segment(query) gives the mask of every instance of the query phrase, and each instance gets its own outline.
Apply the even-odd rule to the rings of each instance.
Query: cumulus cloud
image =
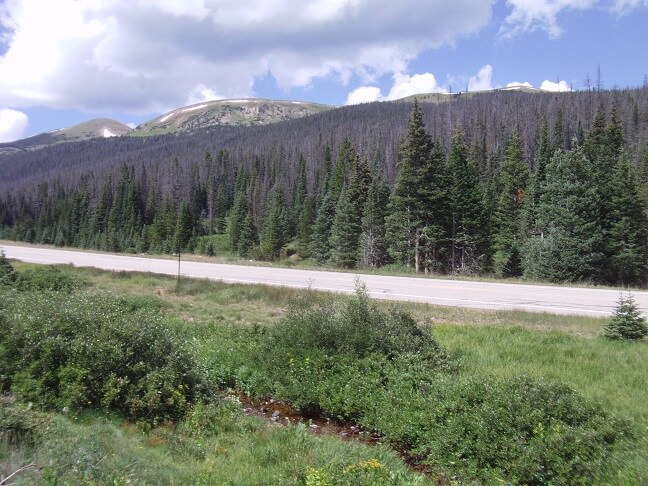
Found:
[[[506,0],[506,4],[511,8],[511,12],[506,18],[504,24],[500,30],[500,35],[504,37],[513,37],[521,33],[540,29],[546,31],[551,38],[556,38],[561,35],[562,29],[558,22],[558,15],[566,10],[586,10],[592,8],[597,4],[598,0],[552,0],[548,1],[538,0]],[[614,0],[618,2],[636,2],[644,0]]]
[[[398,99],[421,93],[446,92],[446,90],[440,87],[434,75],[429,73],[411,75],[397,74],[394,77],[394,83],[387,97],[390,100]]]
[[[43,2],[39,0],[5,0],[0,7],[0,73],[0,103],[9,106],[41,106],[75,108],[90,110],[127,110],[134,113],[164,111],[183,104],[218,97],[235,98],[254,95],[254,81],[271,75],[281,88],[307,87],[320,77],[345,83],[354,76],[360,76],[369,85],[384,74],[406,72],[409,62],[424,50],[454,43],[457,36],[477,32],[489,22],[494,1],[456,0],[452,2],[441,0],[284,0],[194,0],[179,2],[172,0],[108,0]]]
[[[469,77],[468,86],[468,91],[474,91],[489,90],[493,89],[492,81],[493,69],[490,64],[485,64],[479,71],[477,75]]]
[[[20,111],[8,108],[2,108],[0,111],[0,143],[9,142],[23,138],[28,126],[28,118],[26,114]]]
[[[371,86],[362,86],[355,89],[348,94],[347,99],[345,104],[350,105],[372,102],[382,100],[383,96],[379,87]]]
[[[567,83],[566,81],[562,80],[558,82],[554,82],[546,80],[541,83],[540,89],[545,91],[560,92],[565,92],[572,91],[571,87]]]
[[[381,89],[375,86],[362,86],[351,91],[347,96],[346,104],[356,104],[376,101],[395,100],[418,94],[429,93],[448,92],[438,84],[434,74],[428,72],[426,73],[410,75],[403,73],[396,73],[393,77],[394,82],[389,92],[386,96],[382,94]]]

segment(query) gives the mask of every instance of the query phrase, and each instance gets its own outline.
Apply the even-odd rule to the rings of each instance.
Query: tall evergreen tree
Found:
[[[605,281],[612,284],[635,285],[641,284],[645,280],[646,262],[646,224],[642,206],[640,201],[634,168],[627,161],[622,158],[616,166],[612,179],[612,191],[610,203],[610,223],[604,236],[607,240],[603,248],[608,252],[604,273]]]
[[[457,129],[451,142],[451,148],[448,163],[448,194],[450,250],[450,269],[452,273],[474,273],[479,271],[484,264],[486,253],[485,247],[487,226],[484,205],[484,199],[477,170],[473,162],[468,159],[468,150],[462,131]]]
[[[494,217],[493,249],[494,249],[493,261],[496,273],[503,276],[519,276],[522,272],[520,265],[519,255],[522,232],[522,213],[529,179],[529,169],[524,157],[524,153],[521,140],[517,132],[514,132],[507,143],[505,156],[500,168],[498,179],[498,188],[499,196],[496,202]]]
[[[309,194],[306,198],[299,222],[297,234],[297,249],[298,253],[301,258],[306,258],[311,257],[313,236],[316,213],[314,198]]]
[[[358,155],[348,138],[345,138],[340,147],[338,156],[330,178],[329,189],[331,193],[332,200],[337,203],[343,187],[347,181],[347,174],[348,170],[351,165],[351,159]]]
[[[312,254],[316,261],[323,263],[329,259],[330,255],[330,240],[333,221],[335,217],[336,205],[332,198],[331,193],[327,192],[324,196],[318,208],[315,223],[313,229]]]
[[[406,135],[401,141],[397,166],[398,172],[394,188],[390,197],[389,210],[390,214],[387,218],[387,232],[390,254],[396,261],[414,267],[416,273],[438,269],[443,265],[442,258],[445,229],[443,219],[445,207],[445,195],[444,186],[445,170],[442,153],[425,129],[422,111],[419,104],[415,102],[409,118]]]
[[[331,262],[336,265],[345,268],[353,268],[359,258],[359,238],[361,231],[361,221],[357,217],[354,202],[350,199],[350,195],[346,185],[342,189],[336,208],[335,216],[333,221],[330,240],[331,254]]]
[[[228,225],[228,229],[230,245],[232,252],[237,252],[244,221],[250,209],[248,205],[248,197],[245,185],[239,183],[233,205],[230,211]]]
[[[524,270],[527,277],[559,282],[586,280],[590,279],[600,261],[600,249],[602,237],[597,211],[599,203],[598,194],[592,183],[592,175],[589,163],[581,149],[577,147],[569,152],[556,152],[547,168],[545,183],[542,188],[538,218],[539,234],[527,241],[524,247]]]
[[[242,222],[240,233],[238,240],[237,251],[238,255],[242,257],[248,257],[252,249],[258,242],[258,236],[256,227],[254,223],[251,211],[249,209],[246,215]]]
[[[280,251],[287,242],[287,238],[288,220],[286,212],[284,193],[280,186],[275,186],[268,213],[266,217],[263,232],[260,239],[260,256],[265,259],[274,260],[280,256]]]
[[[387,207],[389,200],[390,192],[388,187],[376,169],[373,172],[372,180],[368,190],[362,221],[362,232],[360,236],[360,265],[363,267],[379,267],[385,265],[389,260],[389,256],[387,250],[385,220],[387,216]]]

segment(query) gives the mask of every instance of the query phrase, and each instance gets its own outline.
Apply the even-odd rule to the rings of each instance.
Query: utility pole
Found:
[[[181,261],[181,254],[180,249],[179,247],[177,251],[178,259],[178,264],[177,283],[177,289],[179,289],[180,283],[180,279]]]

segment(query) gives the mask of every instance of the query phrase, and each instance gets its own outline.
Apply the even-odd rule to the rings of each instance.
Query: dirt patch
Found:
[[[277,425],[282,425],[302,423],[307,424],[312,434],[336,436],[343,440],[358,440],[370,444],[380,443],[383,438],[379,434],[368,432],[355,425],[342,423],[329,418],[319,417],[307,417],[292,408],[287,403],[271,399],[255,399],[240,392],[236,394],[240,402],[243,411],[246,415],[259,417]]]

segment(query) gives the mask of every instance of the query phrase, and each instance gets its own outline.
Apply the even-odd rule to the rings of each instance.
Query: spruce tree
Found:
[[[353,201],[351,201],[349,193],[346,186],[343,187],[336,209],[331,231],[330,244],[331,251],[330,256],[332,263],[343,268],[353,268],[356,264],[359,258],[359,238],[361,231],[361,221],[357,218]]]
[[[516,258],[511,259],[511,256],[519,255],[519,248],[522,238],[523,210],[529,178],[529,168],[525,160],[521,140],[517,132],[514,132],[507,143],[505,156],[500,168],[497,185],[499,194],[495,207],[494,220],[493,248],[494,250],[493,261],[496,273],[505,277],[521,275],[522,270],[517,264]]]
[[[238,255],[242,257],[248,257],[250,252],[258,242],[258,237],[257,230],[252,217],[251,211],[249,209],[246,215],[242,222],[240,233],[238,240],[237,251]]]
[[[388,263],[389,259],[387,248],[385,221],[387,214],[387,205],[389,201],[390,192],[388,187],[376,169],[375,169],[368,191],[362,221],[362,232],[360,236],[360,265],[364,267],[380,267]]]
[[[444,216],[446,212],[445,175],[444,157],[439,147],[425,130],[421,106],[415,101],[408,123],[406,134],[400,144],[397,179],[389,201],[389,215],[386,220],[390,255],[399,263],[414,267],[416,273],[437,270],[443,267],[444,247],[446,236]]]
[[[476,167],[468,158],[468,148],[464,140],[463,132],[457,129],[451,142],[451,149],[448,164],[448,202],[449,212],[450,262],[450,272],[455,273],[474,273],[479,271],[484,263],[486,253],[485,249],[486,237],[486,216],[484,208],[484,199]]]
[[[603,273],[605,281],[612,284],[637,285],[644,281],[646,265],[646,224],[636,182],[635,170],[625,159],[621,158],[611,178],[611,192],[609,204],[610,209],[608,229],[604,234],[607,241],[604,247],[608,254],[607,262]]]
[[[269,211],[266,217],[264,228],[260,240],[260,246],[259,250],[261,258],[269,260],[276,260],[280,255],[280,251],[287,242],[287,237],[288,221],[285,204],[284,193],[280,186],[276,186],[274,190],[270,205]]]
[[[312,254],[316,261],[323,263],[329,260],[330,254],[330,243],[331,231],[336,210],[336,205],[332,199],[331,193],[327,192],[324,196],[318,209],[313,231],[312,250]]]
[[[609,319],[604,328],[604,336],[610,339],[617,340],[623,339],[626,340],[641,340],[648,335],[648,326],[645,319],[642,315],[631,294],[626,297],[621,294],[616,308],[613,317]]]
[[[307,258],[311,256],[314,227],[316,214],[314,198],[309,194],[306,198],[302,212],[299,221],[297,232],[297,249],[298,253],[301,258]]]
[[[525,243],[523,264],[525,273],[528,277],[557,282],[583,281],[591,279],[600,261],[600,252],[602,236],[598,216],[599,196],[591,181],[592,177],[590,165],[579,147],[567,152],[556,152],[548,166],[538,209],[538,222],[539,234],[531,238]]]
[[[245,218],[249,211],[248,202],[248,198],[246,190],[244,186],[240,186],[237,190],[234,201],[234,203],[230,211],[228,225],[228,229],[230,245],[232,252],[237,252],[238,250],[239,241]]]

